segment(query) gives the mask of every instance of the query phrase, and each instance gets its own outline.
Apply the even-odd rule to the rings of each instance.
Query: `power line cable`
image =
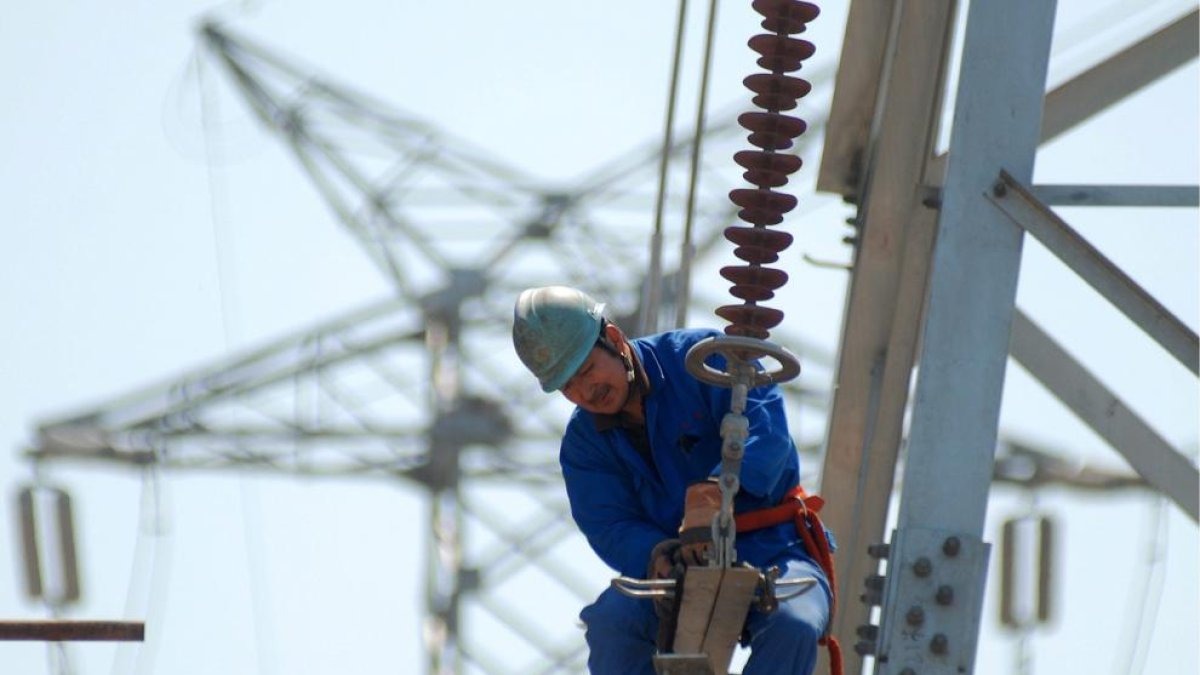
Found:
[[[227,352],[234,341],[238,315],[231,291],[236,281],[227,192],[223,173],[217,169],[213,149],[220,147],[219,128],[213,122],[218,116],[215,85],[205,77],[204,61],[197,55],[197,70],[200,95],[202,126],[204,130],[213,249],[217,272],[217,285],[224,347]],[[243,540],[250,589],[250,606],[255,636],[255,655],[260,675],[276,673],[272,637],[273,633],[270,609],[270,591],[263,561],[264,553],[259,543],[264,539],[260,533],[261,514],[257,507],[255,486],[244,476],[239,476],[238,482]]]
[[[649,271],[639,319],[638,333],[643,335],[657,332],[658,312],[662,282],[661,276],[663,236],[663,223],[668,183],[670,157],[673,144],[674,123],[687,15],[687,0],[679,0],[672,65],[659,164],[658,188],[656,197],[654,225],[651,244]],[[697,128],[697,136],[703,129]]]
[[[1137,603],[1137,610],[1126,613],[1126,633],[1134,636],[1121,641],[1129,647],[1125,650],[1125,667],[1118,671],[1127,675],[1143,672],[1156,625],[1157,615],[1165,585],[1165,563],[1168,541],[1167,521],[1164,517],[1167,500],[1158,496],[1152,501],[1147,517],[1148,522],[1144,531],[1148,532],[1146,567],[1140,587],[1131,600]]]
[[[691,263],[693,255],[692,236],[697,187],[700,169],[699,165],[702,152],[702,142],[706,125],[706,112],[713,46],[717,16],[717,0],[710,0],[696,118],[692,149],[687,200],[676,293],[676,328],[685,327],[690,294],[690,283]]]
[[[200,92],[201,122],[204,135],[205,160],[210,211],[213,252],[216,265],[216,279],[224,349],[229,350],[236,327],[236,308],[227,290],[236,284],[233,247],[229,225],[227,192],[224,181],[224,175],[216,166],[216,148],[220,148],[219,129],[214,121],[219,118],[218,103],[215,93],[215,85],[207,78],[203,59],[198,52],[193,55],[197,86]]]
[[[161,470],[156,463],[143,469],[137,519],[138,525],[127,588],[124,615],[128,617],[143,616],[145,621],[157,629],[150,632],[145,642],[141,644],[123,643],[116,648],[110,673],[115,674],[153,673],[153,659],[159,643],[155,636],[162,633],[160,628],[165,611],[165,597],[171,570],[171,531],[167,522]]]

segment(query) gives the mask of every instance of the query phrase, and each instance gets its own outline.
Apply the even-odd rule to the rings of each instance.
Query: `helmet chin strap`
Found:
[[[633,384],[636,378],[636,373],[632,363],[631,357],[625,353],[621,353],[621,358],[624,363],[626,370],[626,378],[628,385],[626,391],[626,395],[620,408],[624,409],[634,397],[635,388]]]
[[[632,347],[626,342],[624,351],[615,343],[606,336],[602,336],[599,341],[599,344],[611,353],[619,357],[622,361],[626,370],[626,379],[628,383],[633,383],[636,378],[636,373],[632,361],[631,353]]]
[[[626,342],[623,350],[613,341],[609,339],[607,335],[602,335],[598,341],[599,345],[612,354],[618,356],[623,363],[626,371],[626,380],[628,385],[625,398],[621,406],[622,410],[630,401],[634,395],[634,388],[633,384],[636,379],[636,371],[633,364],[631,355],[632,347]]]

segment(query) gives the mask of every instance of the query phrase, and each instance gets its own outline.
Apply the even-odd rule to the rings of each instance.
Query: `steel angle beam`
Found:
[[[950,145],[950,169],[946,174],[932,264],[911,425],[896,532],[888,560],[920,560],[938,539],[949,557],[961,550],[980,554],[968,573],[956,582],[955,597],[982,598],[986,552],[979,551],[993,469],[1000,405],[1024,233],[989,205],[985,196],[1002,166],[1026,181],[1031,177],[1041,124],[1041,113],[1056,3],[1043,0],[975,0],[969,5]],[[930,638],[915,652],[892,653],[875,664],[882,675],[916,672],[931,674],[970,672],[978,640],[980,602],[956,604],[940,624],[948,631]],[[924,580],[918,575],[889,578],[878,644],[884,647],[900,645],[912,624],[907,621],[905,599],[915,597]]]
[[[1045,95],[1041,131],[1041,143],[1049,142],[1197,57],[1200,52],[1197,35],[1199,11],[1193,11],[1054,88]],[[945,167],[946,155],[942,154],[935,160],[930,185],[941,185]]]
[[[1200,207],[1200,187],[1180,185],[1058,185],[1038,184],[1031,186],[1031,191],[1039,201],[1050,206],[1087,206],[1091,207],[1106,206],[1141,207]]]
[[[1200,55],[1200,21],[1200,11],[1194,10],[1054,89],[1046,95],[1042,126],[1042,141],[1049,140],[1073,128],[1095,114],[1111,106]]]
[[[1026,186],[1003,170],[989,193],[989,199],[1014,223],[1031,234],[1048,249],[1194,374],[1200,374],[1200,338],[1179,319],[1034,196]]]
[[[860,237],[848,295],[820,490],[839,497],[828,502],[822,519],[839,536],[840,598],[858,597],[857,583],[874,572],[879,561],[866,555],[867,547],[883,538],[922,314],[937,212],[922,205],[923,175],[933,152],[954,14],[954,3],[909,0],[897,5],[896,25],[890,35],[875,137],[868,162],[873,166],[865,181],[859,212]],[[856,627],[868,621],[869,608],[859,603],[843,603],[834,619],[833,634],[844,644],[854,644]],[[849,673],[860,667],[857,654],[845,653]]]
[[[1012,357],[1129,462],[1132,468],[1154,488],[1172,500],[1195,521],[1200,511],[1200,472],[1185,456],[1174,448],[1027,316],[1018,310],[1014,313],[1010,349]]]
[[[183,417],[199,406],[289,381],[303,373],[330,367],[399,345],[422,345],[424,332],[421,317],[403,302],[391,299],[353,310],[319,325],[208,365],[198,367],[166,384],[157,384],[115,399],[99,409],[43,422],[38,425],[40,433],[54,433],[77,426],[94,426],[108,429],[144,426],[169,418]]]
[[[990,546],[979,538],[925,527],[909,527],[897,531],[891,540],[895,552],[889,556],[889,568],[878,653],[878,673],[923,674],[947,673],[955,675],[974,672],[975,655],[973,647],[984,600],[983,580],[987,575]]]
[[[951,140],[951,168],[944,188],[926,314],[900,514],[900,527],[917,523],[953,530],[981,530],[983,526],[1021,253],[1023,233],[986,199],[1001,167],[1026,178],[1032,174],[1055,8],[1054,2],[982,0],[970,4]]]
[[[858,195],[867,161],[867,146],[884,75],[884,64],[892,44],[889,38],[897,8],[907,3],[892,0],[854,0],[850,4],[826,133],[824,149],[817,179],[817,189],[847,196]]]

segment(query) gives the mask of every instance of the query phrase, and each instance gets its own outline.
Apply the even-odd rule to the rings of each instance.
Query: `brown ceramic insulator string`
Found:
[[[819,13],[817,6],[801,0],[754,0],[751,7],[765,18],[760,25],[771,33],[753,36],[749,41],[750,48],[760,55],[756,63],[771,72],[752,74],[743,83],[754,95],[751,102],[762,111],[746,112],[739,116],[738,123],[749,132],[747,139],[756,149],[737,152],[733,160],[745,170],[742,177],[754,187],[731,190],[729,197],[739,209],[738,218],[749,225],[734,225],[725,230],[725,238],[735,245],[734,255],[746,264],[722,267],[721,275],[733,284],[729,292],[743,303],[718,307],[716,314],[731,323],[725,329],[725,334],[765,340],[783,318],[783,311],[762,306],[758,302],[771,299],[788,278],[784,271],[766,266],[779,260],[779,254],[793,242],[791,234],[770,228],[783,222],[784,215],[797,205],[796,197],[777,190],[787,184],[788,176],[798,171],[802,163],[799,157],[783,152],[792,147],[794,139],[806,131],[806,123],[801,119],[781,112],[794,109],[798,101],[812,89],[807,81],[786,74],[800,69],[802,62],[813,54],[814,48],[810,42],[789,36],[802,32]]]

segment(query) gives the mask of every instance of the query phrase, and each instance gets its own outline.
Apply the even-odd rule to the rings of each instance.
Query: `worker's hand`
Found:
[[[655,546],[650,555],[648,563],[646,578],[651,579],[664,579],[673,578],[677,572],[682,573],[679,569],[680,563],[680,551],[681,545],[679,539],[666,539]]]
[[[680,556],[681,545],[679,539],[666,539],[655,546],[650,555],[647,567],[646,577],[653,580],[666,579],[675,579],[678,584],[682,584],[684,569]],[[673,618],[677,610],[677,599],[681,589],[676,587],[675,593],[669,598],[655,599],[654,604],[656,613],[660,619]],[[671,631],[673,636],[673,627]]]
[[[674,579],[677,585],[670,597],[662,597],[654,599],[654,610],[659,619],[659,625],[656,637],[656,644],[659,651],[664,653],[672,651],[678,616],[679,601],[682,591],[683,577],[686,569],[680,558],[681,545],[679,539],[666,539],[655,546],[649,557],[646,576],[649,579]]]
[[[712,549],[712,523],[719,513],[721,502],[721,493],[718,483],[708,481],[691,485],[686,492],[684,518],[680,529],[681,557],[685,565],[702,565],[707,563]]]

